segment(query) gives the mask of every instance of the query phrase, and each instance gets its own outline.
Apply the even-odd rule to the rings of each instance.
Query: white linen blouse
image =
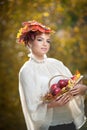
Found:
[[[85,115],[84,114],[84,97],[80,95],[79,96],[75,96],[70,102],[65,105],[61,107],[51,108],[47,109],[47,104],[45,103],[41,100],[41,96],[44,96],[47,92],[49,89],[49,84],[48,86],[49,81],[53,76],[58,75],[65,75],[69,77],[73,76],[72,75],[68,68],[60,61],[52,58],[48,58],[45,55],[43,60],[37,60],[35,56],[32,53],[30,56],[30,59],[24,64],[20,70],[19,75],[19,90],[20,98],[24,115],[26,124],[28,130],[48,130],[48,127],[51,125],[67,124],[73,122],[75,123],[77,129],[81,128],[81,126],[85,123],[86,119]]]

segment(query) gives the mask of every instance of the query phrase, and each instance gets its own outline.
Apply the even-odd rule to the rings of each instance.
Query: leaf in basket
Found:
[[[72,80],[75,81],[79,79],[81,75],[78,70],[76,73],[76,74],[71,77]]]
[[[53,100],[53,95],[51,93],[47,93],[43,98],[43,101],[46,102],[51,102],[49,101]]]
[[[70,78],[68,82],[68,86],[67,87],[71,89],[72,88],[76,85],[74,84],[77,84],[79,81],[80,83],[80,80],[84,77],[82,76],[81,76],[79,72],[78,73],[74,75]]]

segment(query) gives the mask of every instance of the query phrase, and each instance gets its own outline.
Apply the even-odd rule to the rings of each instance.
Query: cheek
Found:
[[[37,43],[33,43],[32,46],[33,49],[35,49],[39,47]]]
[[[42,45],[37,42],[35,42],[33,46],[35,47],[33,48],[37,48],[42,47],[40,46]]]
[[[48,51],[50,48],[50,44],[48,44]]]

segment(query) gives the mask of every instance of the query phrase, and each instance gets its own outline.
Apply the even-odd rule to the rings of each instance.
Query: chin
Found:
[[[44,51],[41,53],[45,54],[49,51]]]
[[[47,52],[46,52],[41,55],[43,55],[47,54]]]

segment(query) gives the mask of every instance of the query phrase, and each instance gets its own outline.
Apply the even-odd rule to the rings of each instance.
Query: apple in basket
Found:
[[[59,85],[58,84],[54,84],[50,87],[52,88],[50,89],[53,96],[54,96],[61,92],[61,88],[57,86]]]
[[[53,92],[56,88],[57,90],[57,84],[56,83],[52,85],[51,88],[51,92]]]
[[[63,79],[59,80],[57,84],[58,84],[61,89],[67,86],[68,84],[68,79]]]

